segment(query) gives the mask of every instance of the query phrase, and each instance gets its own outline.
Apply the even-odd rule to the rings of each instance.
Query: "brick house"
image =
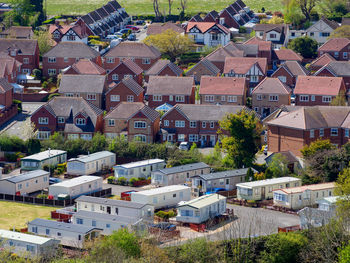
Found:
[[[75,74],[82,75],[104,75],[107,73],[106,72],[103,68],[92,61],[88,59],[80,59],[80,60],[67,68],[63,70],[62,69],[62,74],[66,74],[75,75]]]
[[[266,78],[256,86],[252,92],[252,106],[255,111],[260,114],[262,118],[267,117],[272,112],[279,108],[282,105],[290,105],[291,101],[291,97],[292,91],[287,85],[283,83],[277,78]]]
[[[266,58],[267,60],[268,65],[270,65],[272,62],[272,42],[270,41],[265,41],[261,39],[256,37],[253,37],[251,38],[245,42],[244,41],[244,45],[258,45],[258,56],[256,57]]]
[[[254,13],[250,9],[250,8],[245,5],[243,1],[239,0],[237,0],[232,4],[228,6],[219,13],[219,23],[227,27],[228,28],[238,28],[248,22],[254,17]]]
[[[5,53],[0,53],[0,78],[4,78],[10,83],[16,83],[17,81],[17,76],[22,73],[21,72],[21,68],[22,64],[12,57],[11,57]]]
[[[148,100],[148,107],[155,108],[165,103],[170,105],[174,105],[179,103],[184,104],[195,104],[195,96],[194,77],[183,77],[161,76],[150,76],[146,91],[146,95]]]
[[[54,97],[54,98],[42,106],[32,114],[31,119],[38,131],[38,139],[47,139],[55,132],[62,132],[67,139],[75,139],[80,138],[90,140],[96,132],[101,132],[103,128],[103,111],[91,103],[85,100],[81,97]]]
[[[346,92],[345,84],[343,78],[337,77],[330,77],[308,76],[299,76],[297,80],[296,85],[294,89],[294,93],[296,97],[295,105],[302,106],[328,105],[330,105],[331,101],[338,95],[345,96]]]
[[[189,21],[190,22],[203,22],[203,20],[200,14],[197,14],[192,17],[191,18]]]
[[[56,44],[62,41],[63,42],[81,42],[85,44],[88,44],[88,37],[89,35],[88,30],[85,25],[67,25],[54,24],[50,25],[48,30]]]
[[[1,32],[0,33],[0,38],[4,38],[21,39],[32,39],[33,35],[34,37],[34,33],[31,26],[11,26],[11,27]]]
[[[88,59],[101,66],[101,58],[99,52],[91,48],[85,44],[80,42],[60,42],[50,50],[42,56],[43,76],[48,77],[55,77],[64,69],[72,65],[81,59]]]
[[[106,70],[110,70],[114,69],[118,64],[119,66],[120,61],[128,58],[132,60],[140,67],[145,71],[151,68],[156,61],[161,58],[161,53],[155,47],[146,45],[146,44],[139,42],[123,42],[109,50],[104,56],[104,61],[103,66]]]
[[[122,102],[143,102],[144,94],[144,90],[135,80],[131,78],[126,78],[128,79],[124,79],[118,83],[113,83],[109,85],[109,89],[106,93],[106,109],[107,111],[111,111],[113,109]]]
[[[39,68],[39,49],[37,40],[25,39],[4,39],[0,38],[0,52],[4,52],[15,59],[22,64],[21,69],[23,74],[31,74],[33,70]]]
[[[218,77],[202,76],[199,92],[200,100],[200,104],[211,104],[218,105],[216,104],[225,105],[246,105],[247,82],[245,78],[225,77]]]
[[[332,56],[327,53],[324,53],[324,54],[314,60],[310,63],[310,67],[309,68],[312,72],[316,72],[317,71],[324,66],[333,61],[336,61]]]
[[[203,22],[216,22],[218,20],[219,14],[217,11],[213,10],[211,11],[205,15],[204,19],[203,17]]]
[[[349,141],[349,129],[350,107],[334,106],[314,106],[312,107],[301,107],[298,109],[289,113],[282,115],[275,119],[267,122],[268,132],[268,150],[274,152],[287,151],[289,150],[297,156],[301,156],[300,150],[305,146],[318,139],[329,139],[331,143],[339,146],[343,145]]]
[[[302,63],[303,59],[302,56],[301,56],[292,50],[290,49],[281,49],[279,50],[273,50],[272,57],[273,69],[277,69],[278,66],[287,61],[296,61],[300,63]]]
[[[161,123],[161,138],[164,143],[166,141],[175,143],[180,142],[187,141],[191,143],[196,142],[200,147],[210,146],[214,146],[218,140],[218,136],[217,132],[219,128],[219,120],[223,119],[226,114],[235,114],[244,109],[249,110],[244,106],[218,105],[181,104],[177,104],[162,116]]]
[[[273,50],[277,49],[281,49],[281,47],[286,46],[288,41],[288,25],[282,24],[257,24],[254,26],[255,36],[256,37],[266,41],[271,41],[272,43],[272,48]]]
[[[13,87],[8,81],[6,78],[1,78],[0,76],[0,125],[2,125],[15,116],[18,112],[17,105],[13,103]]]
[[[249,94],[251,93],[252,89],[266,77],[267,71],[267,58],[250,58],[246,57],[242,58],[232,57],[227,57],[225,60],[224,75],[227,77],[246,77],[249,82],[250,91]]]
[[[327,53],[332,56],[335,60],[343,61],[347,61],[349,60],[350,40],[346,38],[331,38],[320,47],[319,47],[318,51],[318,55],[319,57],[326,53]]]
[[[309,75],[309,72],[297,61],[287,61],[282,64],[279,67],[271,76],[273,78],[277,78],[283,83],[287,85],[291,88],[294,88],[298,76],[305,76]]]
[[[143,72],[142,68],[138,66],[135,62],[130,59],[125,59],[121,61],[120,62],[115,68],[111,69],[112,70],[107,69],[107,77],[108,83],[113,83],[111,82],[117,83],[124,79],[128,78],[132,78],[140,85],[144,84],[143,83],[143,78],[142,74]]]
[[[220,69],[218,68],[211,62],[206,58],[203,58],[189,70],[186,72],[186,76],[193,76],[196,84],[199,84],[202,77],[203,76],[219,76],[220,73]]]
[[[347,61],[332,61],[327,64],[317,71],[314,75],[317,76],[336,77],[342,77],[344,81],[345,85],[348,91],[350,88],[350,63]]]
[[[174,76],[179,77],[183,74],[183,70],[171,61],[164,59],[160,59],[148,70],[145,73],[145,81],[148,82],[149,78],[149,76]]]
[[[159,133],[160,114],[143,103],[141,102],[122,102],[118,105],[104,117],[104,132],[106,136],[112,138],[122,135],[126,135],[129,141],[136,140],[134,139],[149,143],[155,142],[157,134]]]
[[[101,109],[105,109],[105,93],[107,90],[107,83],[105,75],[75,75],[63,74],[60,81],[59,93],[64,95],[66,97],[81,97],[93,104],[97,107]]]

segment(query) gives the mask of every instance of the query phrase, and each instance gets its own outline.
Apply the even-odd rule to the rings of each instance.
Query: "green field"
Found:
[[[47,0],[47,15],[77,15],[84,14],[97,8],[108,2],[108,0]],[[229,1],[227,0],[188,0],[188,7],[186,11],[187,14],[195,14],[199,12],[207,12],[213,10],[219,11],[230,4],[234,2],[234,0]],[[123,6],[130,15],[147,15],[154,14],[152,0],[119,0],[118,2]],[[282,7],[281,0],[245,0],[246,5],[251,7],[255,11],[260,10],[263,6],[266,11],[281,11]],[[172,9],[172,14],[179,14],[179,0],[175,0]],[[167,12],[168,8],[166,0],[160,0],[161,4],[160,11],[164,10]]]
[[[11,202],[0,201],[0,229],[4,229],[8,230],[13,227],[17,228],[22,228],[26,227],[28,222],[36,218],[50,219],[50,212],[56,209],[52,207],[41,206]]]

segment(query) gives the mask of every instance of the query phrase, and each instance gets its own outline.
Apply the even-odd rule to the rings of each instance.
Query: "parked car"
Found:
[[[122,34],[127,34],[129,31],[130,30],[132,29],[126,28],[122,29],[118,32]]]
[[[53,184],[60,183],[62,180],[58,178],[50,177],[49,179],[49,183],[50,185]]]
[[[140,30],[140,28],[135,26],[129,25],[127,25],[126,28],[130,29],[134,32],[139,32]]]
[[[181,142],[179,146],[180,151],[181,150],[185,150],[185,151],[189,150],[190,145],[189,144],[188,142]]]
[[[113,35],[119,36],[117,37],[122,37],[123,35],[123,33],[117,32]]]
[[[136,35],[134,34],[130,34],[127,39],[130,41],[135,41],[136,39]]]
[[[107,35],[106,39],[109,40],[117,39],[120,37],[116,35]]]

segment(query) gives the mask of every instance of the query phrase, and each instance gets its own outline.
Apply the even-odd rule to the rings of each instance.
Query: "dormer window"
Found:
[[[86,125],[86,120],[83,118],[77,118],[76,121],[76,125]]]
[[[13,49],[10,53],[11,56],[16,56],[16,51],[14,50]]]

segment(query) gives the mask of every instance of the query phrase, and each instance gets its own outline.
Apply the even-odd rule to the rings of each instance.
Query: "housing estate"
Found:
[[[124,177],[128,180],[129,180],[134,177],[135,178],[147,178],[151,176],[151,172],[154,171],[165,168],[166,164],[164,160],[160,159],[148,159],[150,160],[145,160],[141,161],[128,163],[114,166],[115,178]]]
[[[207,221],[223,214],[226,212],[226,197],[218,194],[210,194],[206,195],[190,200],[191,201],[180,202],[177,209],[178,213],[176,217],[176,221],[187,223],[192,223],[199,224]]]
[[[17,78],[21,73],[21,69],[22,63],[21,63],[14,58],[9,56],[7,53],[3,52],[1,53],[0,54],[0,78],[4,78],[10,83],[15,83],[17,82]]]
[[[349,60],[349,52],[350,40],[346,38],[331,38],[320,47],[318,49],[318,56],[322,56],[323,54],[327,53],[331,56],[336,60],[342,61],[342,60],[346,61]]]
[[[300,63],[302,63],[303,59],[304,58],[292,50],[290,49],[280,49],[278,50],[273,50],[272,57],[272,63],[273,69],[276,69],[278,66],[287,61],[296,61]]]
[[[114,216],[118,216],[132,218],[139,220],[140,219],[147,219],[145,220],[153,219],[154,209],[153,205],[141,203],[130,201],[118,200],[102,198],[87,196],[83,195],[75,200],[77,212],[83,211],[114,215]]]
[[[202,59],[190,69],[186,72],[186,76],[193,76],[196,84],[199,84],[202,76],[219,76],[220,72],[220,69],[210,61],[206,58],[204,58]]]
[[[69,198],[73,199],[78,197],[82,195],[90,194],[102,190],[102,186],[103,178],[98,176],[82,175],[83,176],[76,177],[72,179],[66,180],[49,186],[49,195],[57,199],[58,197]]]
[[[12,26],[1,32],[0,33],[0,38],[22,39],[32,39],[33,35],[34,37],[34,33],[31,26]]]
[[[176,207],[179,202],[184,201],[189,201],[191,198],[191,188],[187,186],[181,185],[172,185],[136,192],[131,192],[131,201],[139,203],[153,205],[155,209],[170,207]]]
[[[88,31],[89,31],[85,25],[80,25],[76,24],[70,25],[62,25],[58,23],[54,24],[51,24],[48,29],[48,30],[56,44],[62,41],[63,42],[80,42],[86,44],[88,44],[88,38],[89,34]]]
[[[135,140],[150,143],[156,141],[159,132],[160,114],[155,110],[146,105],[142,102],[121,102],[112,110],[104,117],[104,132],[107,137],[113,138],[121,135],[126,136],[129,141]]]
[[[272,63],[272,50],[273,52],[272,46],[272,42],[263,40],[261,38],[255,37],[253,37],[244,42],[244,45],[257,45],[258,47],[258,57],[266,58],[269,65]]]
[[[195,163],[184,165],[177,166],[168,168],[160,169],[151,173],[151,184],[159,186],[164,186],[182,184],[186,183],[191,182],[191,177],[200,174],[205,174],[210,173],[211,167],[206,164],[202,162],[198,162],[200,163]]]
[[[82,138],[87,140],[91,139],[95,133],[102,130],[103,126],[103,111],[91,103],[85,100],[81,97],[56,97],[45,104],[32,114],[31,119],[38,131],[38,139],[48,139],[55,131],[62,132],[68,139]]]
[[[19,195],[27,195],[31,193],[38,192],[48,188],[49,186],[49,179],[50,173],[42,170],[36,170],[27,172],[18,175],[12,176],[7,176],[2,174],[0,178],[0,194]]]
[[[309,72],[297,61],[286,61],[278,67],[276,71],[270,77],[277,78],[283,83],[287,85],[291,88],[294,88],[295,85],[297,80],[298,76],[305,76],[309,75]]]
[[[53,238],[56,240],[59,240],[61,245],[78,248],[84,248],[86,242],[88,242],[98,237],[102,230],[97,228],[93,226],[87,226],[79,225],[68,223],[49,220],[38,218],[28,222],[28,232],[41,236]]]
[[[172,62],[166,59],[159,59],[150,69],[145,72],[145,81],[148,82],[149,78],[149,76],[170,76],[179,77],[183,74],[183,70],[178,66]]]
[[[284,207],[295,210],[300,209],[306,206],[311,206],[315,205],[317,201],[326,197],[334,196],[335,183],[331,182],[333,183],[328,183],[308,185],[283,189],[274,190],[273,195],[274,205]]]
[[[115,68],[107,70],[108,76],[108,83],[118,83],[122,81],[123,80],[130,78],[134,79],[139,85],[143,85],[143,79],[142,72],[143,74],[143,69],[139,66],[132,60],[128,58],[120,61],[120,62]]]
[[[327,64],[314,73],[315,76],[336,77],[342,77],[344,81],[347,90],[349,90],[350,88],[350,63],[347,61],[332,61]]]
[[[82,75],[105,75],[106,71],[100,66],[95,63],[89,59],[78,59],[80,60],[76,62],[72,65],[66,68],[61,71],[62,74],[66,74],[75,75],[75,74]]]
[[[293,177],[282,177],[278,178],[268,179],[250,182],[236,184],[237,190],[237,198],[243,200],[259,200],[272,199],[274,190],[301,186],[301,179]]]
[[[21,171],[29,171],[33,170],[42,169],[46,166],[56,166],[67,161],[67,152],[62,150],[47,150],[42,152],[28,156],[21,158]]]
[[[329,54],[327,53],[323,53],[325,54],[321,55],[310,63],[310,65],[309,69],[313,72],[315,72],[329,63],[336,60],[335,59],[335,58]]]
[[[74,175],[88,175],[100,172],[106,170],[111,169],[115,165],[116,161],[116,154],[108,151],[101,151],[90,154],[86,155],[81,155],[76,158],[72,158],[67,161],[67,174]]]

